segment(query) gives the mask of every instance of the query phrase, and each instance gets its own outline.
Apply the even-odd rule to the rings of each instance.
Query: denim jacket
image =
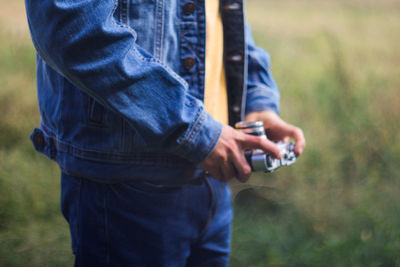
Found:
[[[203,103],[205,67],[205,48],[206,26],[204,0],[26,0],[26,9],[33,43],[37,51],[37,82],[41,124],[31,135],[35,148],[57,162],[62,170],[68,174],[104,182],[117,182],[141,179],[176,183],[201,175],[201,171],[197,166],[212,150],[218,140],[222,126],[205,111]],[[242,0],[220,0],[224,34],[224,62],[228,89],[229,113],[230,125],[242,119],[245,114],[253,111],[268,110],[278,111],[279,92],[269,70],[269,55],[255,45],[244,19]]]

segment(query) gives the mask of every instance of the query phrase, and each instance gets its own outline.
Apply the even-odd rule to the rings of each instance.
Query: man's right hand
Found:
[[[221,135],[214,149],[205,160],[198,165],[213,177],[222,181],[228,181],[233,178],[237,178],[240,182],[246,182],[250,177],[251,173],[251,169],[245,157],[244,152],[249,149],[260,149],[272,155],[277,158],[281,158],[280,151],[278,147],[270,140],[242,133],[224,124]]]

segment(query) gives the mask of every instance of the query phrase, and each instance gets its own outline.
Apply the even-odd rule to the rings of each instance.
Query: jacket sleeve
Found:
[[[48,0],[44,1],[26,0],[26,8],[32,39],[37,52],[46,63],[80,89],[110,109],[122,115],[139,134],[150,144],[167,148],[168,152],[182,156],[195,163],[201,162],[212,150],[219,137],[222,125],[214,120],[204,109],[203,103],[189,94],[186,82],[172,70],[153,57],[136,44],[136,32],[128,26],[119,23],[113,16],[117,5],[115,0]]]
[[[279,106],[280,94],[277,85],[272,76],[270,68],[270,57],[268,53],[259,47],[256,46],[252,36],[250,27],[246,23],[246,30],[245,28],[247,49],[248,52],[247,57],[248,67],[247,84],[246,107],[245,113],[247,114],[251,112],[258,111],[271,110],[278,114],[279,114]]]

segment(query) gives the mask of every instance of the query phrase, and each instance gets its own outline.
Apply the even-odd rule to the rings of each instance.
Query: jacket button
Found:
[[[194,13],[196,8],[196,6],[194,2],[190,1],[191,2],[187,2],[184,6],[183,9],[185,14],[188,15],[190,15]]]
[[[232,107],[232,111],[236,113],[239,113],[240,111],[240,106],[236,105],[233,105]]]
[[[184,61],[184,67],[188,70],[192,69],[193,67],[196,63],[195,58],[190,56],[189,56],[185,58]]]
[[[43,134],[39,132],[38,132],[34,135],[33,140],[34,138],[34,142],[38,148],[43,148],[45,145],[45,140]]]

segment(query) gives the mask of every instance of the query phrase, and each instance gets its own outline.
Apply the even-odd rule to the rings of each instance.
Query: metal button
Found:
[[[196,6],[194,2],[190,1],[191,2],[187,2],[184,6],[183,9],[185,14],[188,15],[190,15],[194,13],[196,8]]]
[[[43,134],[40,132],[36,132],[33,138],[34,140],[34,142],[38,148],[43,148],[45,145],[45,140]]]
[[[240,54],[235,54],[227,56],[227,60],[229,61],[238,62],[242,62],[243,60],[243,56]]]
[[[232,111],[236,113],[240,112],[240,106],[237,105],[233,105],[232,107]]]
[[[232,11],[241,9],[241,5],[238,3],[230,3],[232,4],[225,5],[223,8],[223,10]]]
[[[196,63],[196,61],[194,57],[189,56],[185,58],[183,64],[184,62],[184,67],[188,70],[192,69],[193,67]]]

